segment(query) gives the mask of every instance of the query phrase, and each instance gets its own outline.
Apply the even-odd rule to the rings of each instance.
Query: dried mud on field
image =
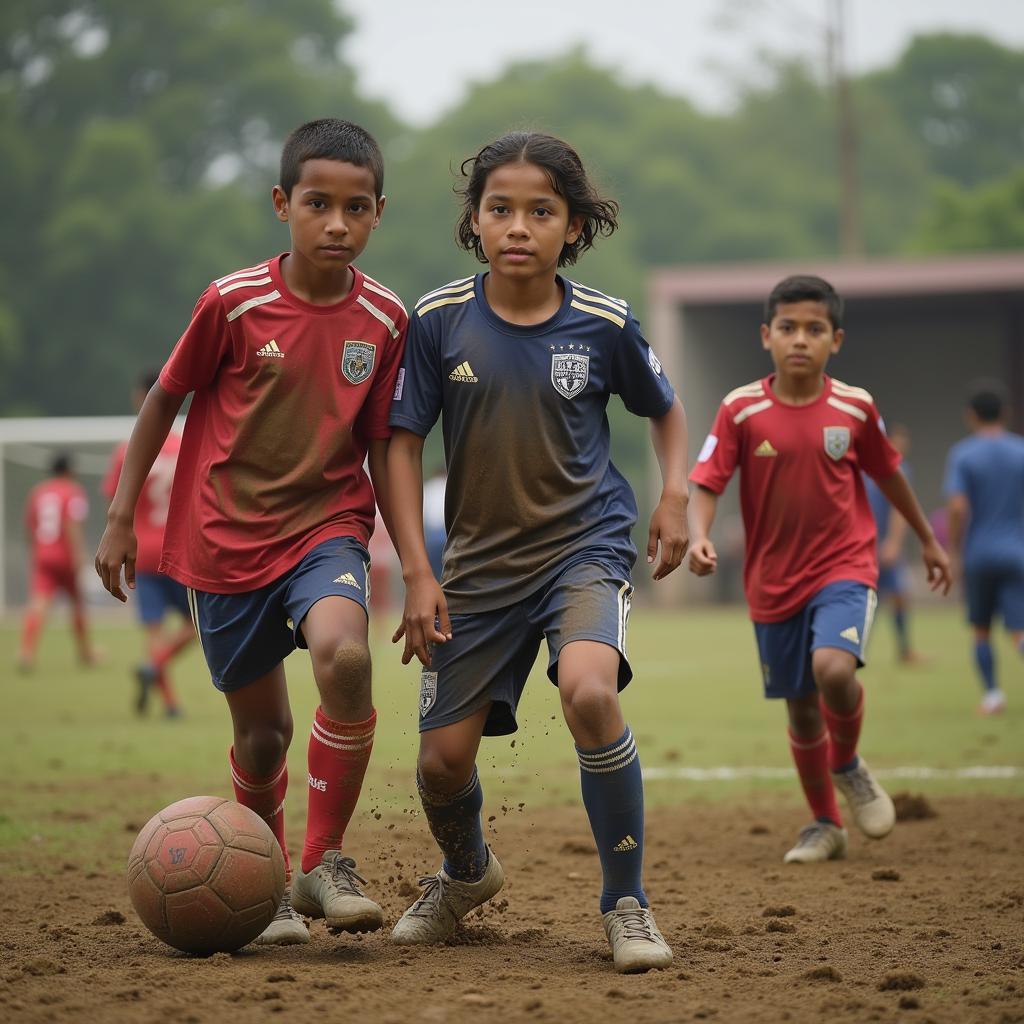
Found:
[[[649,814],[646,881],[660,927],[676,953],[672,969],[640,976],[615,975],[595,906],[599,867],[581,810],[510,811],[491,822],[491,837],[507,872],[506,889],[447,947],[427,949],[393,948],[385,935],[334,938],[314,923],[310,945],[284,949],[254,948],[199,960],[175,953],[148,934],[131,911],[122,876],[87,873],[70,862],[48,878],[16,877],[5,886],[0,941],[0,1017],[7,1021],[181,1021],[185,1022],[351,1020],[374,1022],[596,1021],[845,1022],[1024,1022],[1024,801],[961,797],[932,800],[937,816],[906,819],[883,843],[852,836],[847,860],[814,866],[783,866],[780,858],[803,822],[794,806],[687,804]],[[400,817],[375,821],[366,813],[346,844],[392,921],[412,899],[417,877],[435,867],[423,820]],[[109,837],[113,850],[131,845],[126,831]]]

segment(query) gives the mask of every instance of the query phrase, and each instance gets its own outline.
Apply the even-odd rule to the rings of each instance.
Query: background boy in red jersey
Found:
[[[161,696],[167,717],[179,717],[180,709],[169,678],[168,664],[194,640],[195,633],[190,614],[186,589],[181,583],[158,572],[172,484],[181,440],[180,434],[170,431],[145,481],[136,507],[134,525],[137,541],[135,568],[136,609],[146,637],[146,661],[135,669],[139,687],[135,708],[141,714],[146,711],[151,687],[155,684]],[[127,450],[125,442],[115,449],[102,491],[110,499],[114,496]],[[137,415],[146,396],[158,380],[157,372],[144,373],[133,391],[133,403]],[[181,613],[182,619],[177,629],[165,632],[164,621],[168,611]]]
[[[321,701],[308,746],[308,818],[300,868],[262,942],[306,942],[309,935],[299,914],[325,919],[329,929],[355,932],[378,929],[383,919],[381,908],[361,891],[353,860],[340,850],[370,756],[376,717],[372,706],[366,608],[369,540],[377,502],[390,522],[384,487],[389,408],[402,355],[407,317],[398,297],[353,266],[384,212],[383,163],[378,144],[365,130],[347,122],[329,119],[306,123],[290,135],[282,152],[280,182],[272,191],[276,216],[290,227],[291,251],[213,282],[201,296],[189,325],[142,405],[95,562],[105,587],[122,601],[121,568],[130,588],[135,583],[136,543],[132,527],[138,496],[186,394],[193,393],[176,468],[160,570],[188,586],[192,614],[215,687],[225,693],[235,733],[230,759],[236,799],[265,817],[286,851],[282,812],[292,727],[283,660],[296,647],[308,648]]]
[[[814,276],[796,276],[781,281],[769,296],[760,337],[775,366],[774,374],[732,391],[723,401],[690,478],[698,486],[691,502],[691,570],[700,577],[715,571],[717,556],[709,535],[718,500],[737,466],[741,469],[741,505],[746,534],[744,585],[757,638],[766,697],[786,699],[791,750],[814,820],[783,859],[787,862],[823,861],[844,856],[847,844],[833,785],[845,794],[855,822],[865,835],[881,839],[896,822],[893,804],[856,752],[864,711],[864,693],[855,673],[862,664],[876,602],[877,566],[874,523],[860,471],[869,474],[919,537],[931,587],[949,592],[949,562],[899,467],[901,457],[888,440],[870,393],[829,378],[824,372],[829,356],[839,351],[843,341],[841,300],[829,283]]]
[[[25,508],[25,530],[30,552],[31,575],[29,603],[23,623],[18,664],[20,670],[27,672],[33,668],[39,636],[53,597],[59,591],[64,591],[71,601],[73,630],[80,662],[87,667],[96,663],[96,657],[88,637],[85,610],[77,579],[84,555],[82,525],[88,517],[88,502],[85,491],[73,477],[70,458],[62,453],[55,457],[51,466],[51,477],[38,484],[30,491]]]

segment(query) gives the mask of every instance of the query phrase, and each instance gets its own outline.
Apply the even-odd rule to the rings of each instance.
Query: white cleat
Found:
[[[293,905],[298,912],[310,918],[323,918],[328,929],[353,933],[375,931],[383,925],[383,912],[380,906],[366,896],[358,886],[366,881],[354,871],[355,861],[335,849],[324,853],[320,864],[307,873],[297,871],[294,879],[292,897]]]
[[[639,973],[669,967],[673,958],[673,953],[658,929],[651,909],[641,907],[636,897],[626,896],[618,899],[615,909],[603,915],[604,928],[612,951],[615,968],[618,973]]]
[[[796,845],[783,856],[784,863],[813,863],[844,858],[847,848],[847,831],[828,822],[815,822],[801,829]]]
[[[892,800],[876,781],[863,758],[859,758],[857,767],[845,772],[832,772],[834,787],[844,794],[855,822],[863,834],[870,838],[879,839],[891,833],[896,821],[895,807]]]
[[[309,931],[302,917],[294,909],[291,902],[291,891],[286,889],[278,909],[272,921],[253,942],[258,945],[282,945],[304,944],[310,941]]]

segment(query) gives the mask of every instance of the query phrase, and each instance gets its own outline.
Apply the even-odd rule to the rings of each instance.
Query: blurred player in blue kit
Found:
[[[480,819],[483,795],[475,764],[481,737],[516,732],[516,708],[542,639],[548,642],[548,677],[556,685],[580,763],[582,793],[604,871],[600,910],[618,972],[667,967],[673,956],[655,923],[641,882],[644,835],[643,790],[636,742],[624,720],[617,693],[633,676],[625,654],[637,507],[630,486],[610,462],[606,406],[617,393],[631,412],[649,418],[664,487],[650,523],[647,558],[658,581],[678,567],[686,549],[686,431],[684,411],[626,302],[562,277],[557,271],[617,227],[617,204],[599,196],[574,149],[558,138],[526,132],[504,135],[465,163],[458,240],[489,269],[431,291],[417,303],[392,408],[388,466],[406,589],[403,661],[421,660],[419,790],[427,821],[444,857],[442,867],[396,925],[392,938],[401,945],[444,942],[461,918],[501,890],[504,871],[484,841]],[[441,415],[448,474],[446,508],[448,535],[441,584],[434,578],[424,543],[422,457],[424,439]]]
[[[1004,712],[1007,699],[999,686],[991,640],[992,621],[999,614],[1018,651],[1024,654],[1024,438],[1006,429],[1002,396],[993,388],[978,391],[969,401],[966,417],[973,435],[953,446],[948,457],[944,485],[947,506],[950,549],[955,559],[955,575],[962,579],[969,623],[973,630],[975,659],[984,694],[978,710],[984,715]]]

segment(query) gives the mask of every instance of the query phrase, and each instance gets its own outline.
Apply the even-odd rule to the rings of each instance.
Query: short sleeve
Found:
[[[617,342],[612,360],[610,390],[620,395],[626,408],[635,415],[653,418],[662,416],[667,413],[673,404],[675,393],[665,374],[660,361],[642,335],[637,320],[630,314]]]
[[[711,430],[707,436],[698,455],[696,464],[690,475],[690,481],[717,494],[724,492],[738,464],[739,450],[739,429],[733,421],[733,417],[728,407],[723,402],[720,406]]]
[[[943,495],[947,500],[955,495],[966,495],[968,490],[963,454],[960,448],[956,447],[950,452],[947,462],[943,484]]]
[[[160,374],[159,383],[164,390],[171,394],[183,396],[210,384],[231,346],[230,330],[221,299],[215,285],[211,284],[199,299],[185,333],[180,338]]]
[[[390,415],[390,426],[408,430],[424,438],[430,432],[441,412],[443,393],[440,357],[440,342],[431,327],[442,323],[441,317],[435,317],[427,322],[414,313],[409,325],[403,360],[395,380]]]
[[[391,341],[386,350],[380,367],[359,416],[363,435],[369,439],[388,439],[391,434],[389,418],[392,401],[405,350],[409,322],[400,323],[398,336]]]
[[[858,432],[856,448],[859,463],[864,472],[876,480],[887,479],[899,470],[902,456],[889,440],[883,428],[881,419],[876,409],[872,406],[869,411],[862,430]]]

